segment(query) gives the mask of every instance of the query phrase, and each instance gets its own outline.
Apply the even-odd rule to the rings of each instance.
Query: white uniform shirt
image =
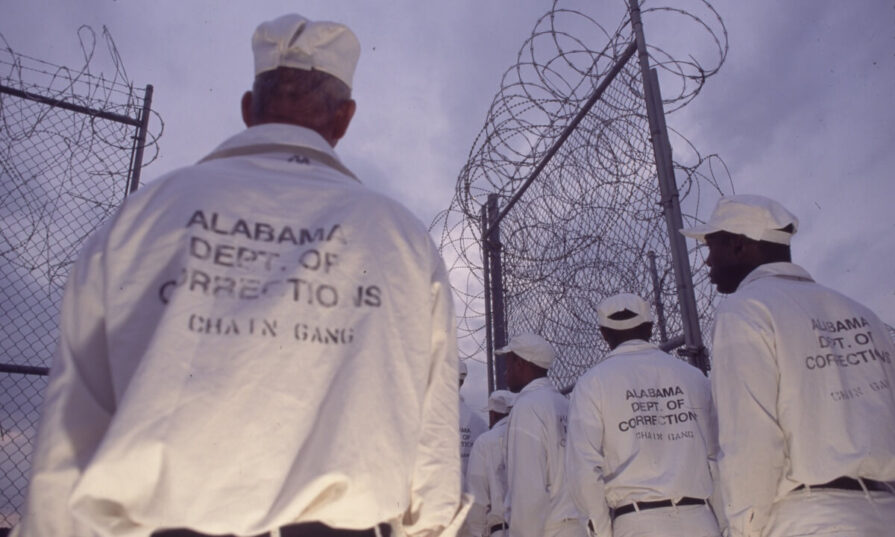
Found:
[[[895,351],[884,324],[868,309],[837,292],[815,283],[804,269],[791,263],[773,263],[758,267],[743,280],[736,291],[720,304],[714,325],[712,387],[718,414],[721,455],[719,459],[723,491],[732,535],[758,536],[767,522],[773,503],[800,485],[822,484],[841,476],[862,477],[884,481],[895,480],[895,399],[892,388],[895,377],[892,361]]]
[[[487,425],[482,417],[472,410],[461,396],[459,410],[459,428],[460,440],[461,474],[464,490],[468,490],[466,479],[469,459],[474,443],[479,436],[488,430]]]
[[[147,536],[159,527],[187,527],[206,533],[256,534],[297,521],[320,521],[335,527],[366,528],[392,520],[411,535],[429,535],[455,524],[460,500],[457,363],[452,296],[443,263],[424,226],[398,203],[370,191],[346,173],[329,145],[312,130],[271,123],[253,127],[231,138],[198,165],[170,173],[127,199],[118,214],[88,240],[70,276],[62,308],[61,338],[47,390],[24,519],[16,531],[17,537]]]
[[[612,350],[607,357],[579,379],[572,394],[569,416],[569,443],[566,449],[567,462],[566,475],[577,506],[591,521],[598,536],[611,535],[609,508],[617,508],[631,503],[671,499],[678,502],[682,497],[705,499],[712,495],[713,485],[709,462],[716,452],[715,428],[709,381],[698,369],[665,353],[652,344],[641,340],[628,340]]]
[[[504,508],[507,486],[507,470],[506,466],[508,417],[504,417],[490,429],[477,438],[470,453],[466,479],[468,490],[474,495],[474,502],[469,512],[466,523],[471,535],[475,537],[484,537],[489,535],[489,529],[493,526],[505,523]]]
[[[510,414],[507,434],[508,454],[507,464],[508,484],[506,511],[508,517],[510,537],[541,537],[553,535],[565,521],[578,520],[578,513],[569,495],[564,478],[564,454],[569,404],[567,399],[557,391],[547,377],[534,380],[520,391]]]

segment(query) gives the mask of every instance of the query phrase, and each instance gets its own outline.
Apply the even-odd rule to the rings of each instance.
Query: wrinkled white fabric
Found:
[[[205,533],[251,535],[297,521],[318,521],[341,528],[368,528],[392,520],[398,535],[453,534],[462,519],[459,458],[457,362],[451,291],[441,259],[424,226],[401,205],[367,189],[345,173],[329,145],[315,132],[295,126],[271,124],[252,127],[227,141],[200,164],[172,172],[128,198],[117,214],[88,240],[70,275],[62,308],[61,336],[47,391],[24,518],[16,537],[146,537],[158,527],[187,527]]]
[[[830,489],[812,489],[792,492],[776,504],[763,534],[764,537],[822,536],[831,537],[891,537],[895,532],[895,495],[884,492],[871,492],[867,495],[860,491],[849,491]]]
[[[805,270],[791,263],[771,263],[756,268],[718,308],[713,333],[713,357],[712,386],[719,422],[721,480],[732,536],[760,536],[777,503],[800,485],[822,484],[842,476],[869,478],[882,481],[895,481],[895,397],[891,388],[895,378],[892,360],[895,353],[885,325],[868,309],[837,292],[814,282]]]
[[[577,528],[580,535],[584,534],[583,526],[579,520],[579,514],[570,497],[564,476],[564,454],[569,404],[567,399],[557,391],[548,378],[540,378],[531,382],[520,391],[509,417],[507,434],[508,452],[507,468],[508,474],[508,487],[505,511],[509,520],[509,537],[546,537],[568,532],[570,527]]]
[[[475,442],[478,437],[489,429],[487,425],[482,417],[470,408],[461,395],[459,410],[459,422],[461,469],[461,478],[464,490],[468,490],[468,485],[466,480],[469,458]]]
[[[655,537],[659,536],[716,537],[720,535],[713,511],[708,506],[696,505],[658,508],[642,511],[638,513],[631,513],[620,516],[614,521],[611,537]],[[604,537],[604,534],[597,533],[597,537]]]
[[[480,435],[474,444],[470,455],[466,478],[468,490],[474,498],[466,523],[469,533],[475,537],[487,537],[491,527],[505,523],[504,508],[507,486],[507,471],[506,466],[507,444],[506,437],[508,416],[500,420],[488,431]]]
[[[652,344],[641,340],[628,340],[617,347],[578,380],[572,394],[569,415],[569,443],[566,449],[567,465],[566,474],[573,497],[579,509],[590,521],[600,537],[611,535],[609,508],[617,508],[636,502],[667,500],[679,501],[683,497],[708,499],[714,490],[710,465],[717,452],[715,425],[709,381],[698,369],[665,353]],[[663,534],[671,536],[718,535],[720,531],[714,518],[704,516],[708,509],[683,510],[661,508],[625,515],[616,519],[632,527],[641,517],[648,528],[656,518],[667,516],[681,522],[670,525]],[[686,513],[693,513],[694,520],[688,522]],[[683,533],[674,532],[673,527],[679,528]]]

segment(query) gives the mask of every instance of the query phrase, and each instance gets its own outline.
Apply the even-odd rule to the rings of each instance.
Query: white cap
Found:
[[[780,204],[772,199],[757,195],[734,195],[722,197],[718,202],[707,223],[680,230],[682,234],[703,242],[706,235],[720,231],[743,235],[753,240],[770,242],[788,245],[798,228],[798,219]],[[781,230],[790,225],[794,226],[792,233]]]
[[[637,295],[629,293],[622,293],[607,298],[600,302],[597,308],[599,326],[616,330],[626,330],[653,321],[652,313],[649,305],[644,299]],[[613,315],[624,311],[631,312],[633,316],[623,319],[611,319]]]
[[[516,396],[517,395],[507,390],[496,390],[490,394],[488,402],[488,409],[491,411],[502,414],[508,414],[515,401]]]
[[[497,355],[512,353],[533,364],[545,369],[549,369],[555,358],[555,352],[552,346],[548,342],[538,335],[531,333],[524,333],[511,338],[508,345],[495,351]]]
[[[360,44],[353,32],[342,24],[324,21],[311,21],[299,15],[289,14],[259,25],[252,38],[252,45],[255,63],[255,75],[281,67],[286,67],[303,70],[317,70],[325,72],[341,80],[351,88],[354,73],[360,53]]]
[[[459,378],[461,382],[465,379],[468,373],[468,368],[465,362],[466,361],[460,360],[458,369],[459,371]]]

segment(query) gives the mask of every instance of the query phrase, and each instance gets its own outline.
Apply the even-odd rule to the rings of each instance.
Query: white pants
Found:
[[[555,524],[551,524],[545,527],[545,537],[586,537],[586,531],[584,523],[580,520],[576,519],[566,519],[559,523]]]
[[[617,517],[613,522],[613,537],[654,537],[658,536],[677,537],[720,537],[720,530],[716,519],[710,508],[705,505],[689,505],[683,506],[666,507],[632,512]]]
[[[814,488],[810,491],[802,490],[789,493],[786,497],[774,504],[767,524],[763,532],[763,537],[794,537],[816,535],[834,537],[890,537],[895,535],[895,494],[884,492],[870,492],[866,495],[861,491],[852,491]]]

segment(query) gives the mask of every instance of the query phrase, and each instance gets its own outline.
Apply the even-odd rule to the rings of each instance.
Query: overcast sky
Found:
[[[310,18],[336,20],[348,24],[358,35],[363,48],[353,90],[359,109],[348,135],[336,148],[345,163],[367,184],[404,202],[427,224],[449,204],[457,176],[480,129],[504,71],[515,63],[517,52],[551,2],[527,0],[454,0],[439,3],[417,0],[366,2],[345,0],[224,2],[205,0],[0,0],[0,31],[15,51],[59,65],[82,66],[76,31],[81,24],[110,30],[132,82],[156,87],[153,108],[165,120],[159,158],[144,170],[144,181],[198,160],[219,142],[243,128],[237,103],[253,77],[250,37],[257,23],[294,10]],[[725,161],[738,193],[760,193],[776,198],[798,215],[802,226],[794,242],[794,256],[817,280],[869,304],[888,324],[895,325],[895,150],[895,0],[719,0],[711,2],[726,23],[730,47],[726,63],[692,104],[668,117],[668,125],[686,135],[703,154],[718,153]],[[569,6],[581,7],[611,30],[617,27],[624,0],[570,1]],[[691,33],[656,18],[645,21],[647,38],[687,46]],[[475,394],[474,405],[483,406],[481,367],[472,367],[467,394]],[[111,71],[101,43],[92,72]],[[693,42],[694,55],[706,50],[704,42]]]

